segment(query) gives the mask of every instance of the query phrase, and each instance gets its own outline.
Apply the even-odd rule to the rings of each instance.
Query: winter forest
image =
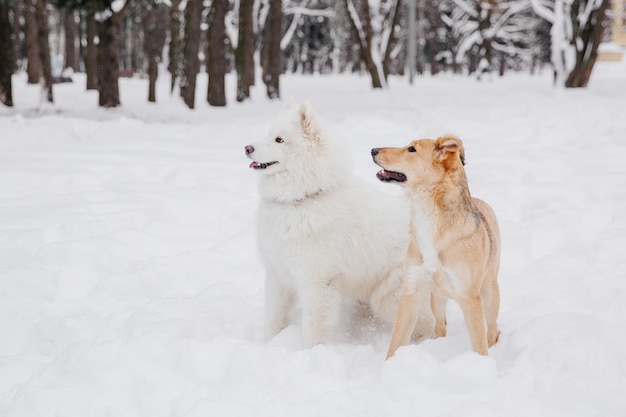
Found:
[[[225,74],[237,72],[236,101],[243,101],[250,97],[250,88],[264,88],[269,99],[280,97],[280,76],[286,73],[312,74],[357,73],[370,77],[372,88],[385,88],[391,77],[411,77],[418,74],[448,72],[480,78],[490,74],[504,75],[510,71],[533,72],[548,65],[553,71],[555,84],[567,87],[586,87],[595,62],[598,46],[608,27],[608,0],[339,0],[0,0],[0,99],[6,106],[13,106],[12,73],[27,71],[29,84],[42,83],[46,101],[54,102],[54,84],[72,81],[73,72],[86,73],[86,90],[98,90],[100,107],[117,107],[120,103],[118,79],[122,77],[140,77],[148,80],[147,99],[156,103],[155,83],[158,77],[170,77],[172,94],[179,94],[186,105],[193,110],[196,102],[196,79],[200,71],[207,71],[209,82],[205,97],[211,106],[226,106]]]

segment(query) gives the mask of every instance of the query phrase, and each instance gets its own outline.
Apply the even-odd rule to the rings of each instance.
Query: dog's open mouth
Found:
[[[376,173],[378,179],[382,181],[389,182],[393,181],[402,182],[406,181],[407,179],[406,175],[402,173],[398,172],[390,171],[383,169]]]
[[[278,163],[278,161],[273,161],[264,163],[260,163],[256,161],[253,161],[250,165],[249,167],[255,169],[265,169],[274,164]]]

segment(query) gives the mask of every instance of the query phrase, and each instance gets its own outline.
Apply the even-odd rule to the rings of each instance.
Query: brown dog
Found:
[[[461,140],[455,137],[443,137],[436,140],[427,139],[417,140],[403,148],[376,148],[371,151],[375,163],[384,168],[376,174],[381,181],[398,183],[403,186],[411,205],[410,241],[404,264],[404,292],[397,311],[387,358],[391,357],[399,347],[407,344],[414,329],[421,304],[430,300],[435,319],[435,337],[446,335],[445,306],[448,298],[454,299],[461,307],[469,333],[473,350],[482,355],[488,355],[488,348],[497,342],[499,335],[496,322],[499,309],[499,291],[497,279],[500,256],[500,238],[498,225],[494,212],[488,204],[470,196],[464,166],[464,151]]]

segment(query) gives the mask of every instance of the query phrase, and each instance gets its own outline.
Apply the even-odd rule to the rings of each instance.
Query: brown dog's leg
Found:
[[[482,298],[479,294],[475,296],[457,300],[463,312],[466,324],[470,337],[473,350],[482,355],[488,355],[488,346],[484,310]]]
[[[497,342],[500,333],[497,328],[497,318],[499,310],[500,298],[499,293],[499,289],[497,281],[497,273],[491,273],[486,278],[481,289],[481,294],[484,304],[485,316],[487,327],[487,332],[488,346],[491,347]]]
[[[447,298],[438,296],[432,293],[431,298],[431,308],[435,317],[435,337],[437,338],[446,336],[446,328],[447,324],[446,317],[446,310]]]
[[[416,292],[409,294],[404,294],[400,300],[393,327],[391,340],[387,355],[387,359],[394,355],[396,350],[400,347],[408,344],[412,333],[417,321],[421,303],[423,302],[427,292]]]

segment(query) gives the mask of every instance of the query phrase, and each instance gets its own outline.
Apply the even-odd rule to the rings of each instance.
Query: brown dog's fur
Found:
[[[410,240],[404,264],[404,292],[397,311],[387,358],[391,357],[399,347],[408,343],[415,326],[420,305],[430,298],[432,310],[435,317],[435,337],[446,335],[445,305],[449,297],[458,302],[463,312],[473,350],[482,355],[488,355],[488,348],[497,342],[499,335],[496,322],[499,309],[499,291],[497,279],[500,256],[500,236],[496,217],[490,206],[483,201],[470,196],[464,169],[464,149],[460,139],[449,136],[436,139],[417,140],[403,148],[376,148],[372,150],[373,161],[383,168],[377,175],[382,181],[397,182],[404,187],[411,204]]]

